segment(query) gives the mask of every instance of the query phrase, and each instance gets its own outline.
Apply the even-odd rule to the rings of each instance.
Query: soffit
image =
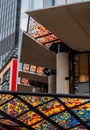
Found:
[[[64,42],[70,47],[79,51],[85,51],[90,50],[90,17],[90,2],[86,2],[82,3],[74,4],[71,5],[59,6],[51,8],[50,8],[39,10],[28,12],[26,12],[38,22],[44,26],[54,34],[60,39]]]

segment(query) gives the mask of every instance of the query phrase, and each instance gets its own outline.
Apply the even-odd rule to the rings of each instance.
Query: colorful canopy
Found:
[[[80,96],[68,95],[50,94],[46,94],[30,93],[32,94],[26,93],[0,92],[0,130],[11,130],[9,129],[16,130],[65,130],[69,129],[72,130],[90,130],[90,97],[88,96]]]
[[[28,23],[29,21],[28,26],[28,31],[27,29],[28,34],[29,34],[37,41],[41,44],[47,47],[48,49],[52,44],[56,43],[60,43],[62,41],[59,39],[53,34],[42,25],[35,20],[31,17],[30,16]]]

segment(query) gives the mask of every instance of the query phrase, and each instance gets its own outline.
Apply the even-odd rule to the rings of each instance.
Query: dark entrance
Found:
[[[78,52],[72,52],[70,55],[69,59],[70,58],[69,62],[70,60],[70,93],[79,94],[88,94],[86,95],[90,94],[90,52],[84,52],[82,53]]]

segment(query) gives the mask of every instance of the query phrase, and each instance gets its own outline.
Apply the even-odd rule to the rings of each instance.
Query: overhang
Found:
[[[20,61],[23,63],[31,64],[34,65],[48,68],[52,69],[56,69],[56,55],[53,53],[48,49],[39,44],[31,37],[26,33],[23,34],[22,48],[21,53],[21,57]]]
[[[32,73],[21,71],[19,71],[19,77],[30,78],[28,79],[33,80],[43,82],[48,83],[48,77],[45,75],[38,74]]]
[[[18,84],[17,87],[17,92],[32,92],[32,86],[22,85],[24,84]]]
[[[84,3],[79,3],[70,5],[60,6],[50,8],[39,10],[28,12],[26,13],[28,14],[32,17],[38,22],[44,26],[59,38],[64,42],[70,47],[73,49],[80,51],[89,51],[90,49],[90,12],[90,2],[82,2]]]

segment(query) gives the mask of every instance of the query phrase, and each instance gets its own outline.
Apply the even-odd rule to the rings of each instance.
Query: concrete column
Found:
[[[48,93],[56,93],[56,75],[49,75],[48,78]]]
[[[69,80],[64,79],[69,76],[69,66],[68,53],[66,52],[59,52],[56,57],[56,71],[57,69],[56,78],[56,93],[70,94],[69,93]]]
[[[40,92],[40,88],[36,87],[33,87],[32,90],[32,92]]]

